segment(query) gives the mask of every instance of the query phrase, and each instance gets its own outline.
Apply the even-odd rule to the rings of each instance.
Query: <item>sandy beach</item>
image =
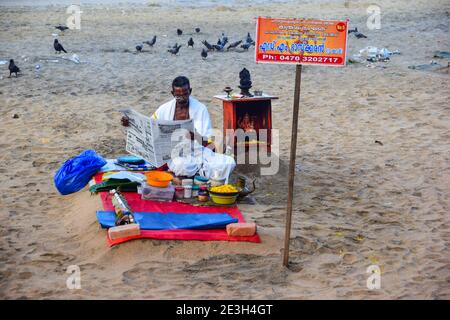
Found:
[[[450,51],[450,4],[444,0],[412,1],[376,1],[381,8],[381,30],[369,30],[366,25],[368,2],[321,0],[272,4],[261,1],[237,7],[218,2],[205,6],[162,4],[157,1],[126,3],[91,2],[82,6],[81,30],[69,30],[57,37],[69,53],[57,56],[53,50],[54,26],[67,23],[66,5],[32,4],[28,1],[13,5],[7,1],[0,6],[0,60],[14,59],[22,71],[22,76],[9,78],[8,63],[0,66],[0,299],[106,299],[126,297],[132,299],[450,299],[450,80],[448,68],[413,71],[408,66],[426,64],[433,60],[446,67],[449,60],[433,58],[434,51]],[[110,248],[94,213],[102,208],[99,196],[90,196],[87,189],[62,197],[53,186],[53,175],[63,162],[86,149],[94,149],[106,159],[125,154],[125,130],[120,125],[120,108],[130,107],[145,114],[153,113],[159,105],[171,99],[170,86],[174,76],[185,75],[190,79],[194,97],[207,105],[215,128],[222,129],[222,104],[214,97],[228,85],[238,90],[239,71],[245,67],[250,71],[254,88],[278,96],[273,102],[273,127],[280,131],[280,170],[277,175],[258,177],[255,205],[245,204],[239,206],[246,219],[257,223],[262,243],[141,240],[132,241]],[[231,42],[242,39],[249,31],[254,37],[256,16],[350,19],[350,27],[356,26],[367,38],[348,37],[348,57],[368,45],[402,52],[383,63],[351,63],[342,68],[303,66],[293,218],[289,269],[282,266],[295,66],[260,64],[254,63],[254,49],[210,53],[205,62],[200,55],[202,40],[215,41],[223,31],[228,35]],[[77,264],[81,270],[81,290],[71,290],[66,287],[66,268]],[[375,264],[381,267],[381,289],[367,289],[367,267]],[[159,36],[155,45],[136,55],[135,45],[154,36]],[[177,57],[167,53],[167,47],[176,43],[184,44]],[[74,53],[82,60],[79,64],[60,58],[70,58]],[[186,44],[191,35],[195,42],[194,48],[187,48]],[[176,36],[177,27],[185,31],[182,36]],[[35,69],[37,63],[41,66],[38,78]]]

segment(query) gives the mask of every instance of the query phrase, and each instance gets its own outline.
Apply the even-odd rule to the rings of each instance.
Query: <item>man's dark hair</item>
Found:
[[[172,83],[172,88],[176,87],[180,87],[187,86],[190,88],[190,83],[188,78],[184,76],[179,76],[175,78]]]

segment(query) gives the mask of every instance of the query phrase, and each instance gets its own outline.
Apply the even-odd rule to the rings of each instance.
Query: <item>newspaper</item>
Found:
[[[138,112],[132,109],[123,109],[119,111],[129,118],[129,126],[127,130],[126,151],[132,154],[143,158],[155,167],[159,167],[168,162],[171,158],[172,149],[178,144],[183,135],[189,132],[194,132],[193,119],[172,121],[155,119],[145,116]]]

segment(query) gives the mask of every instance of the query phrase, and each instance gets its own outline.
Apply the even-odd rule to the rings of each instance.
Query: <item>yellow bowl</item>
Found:
[[[238,191],[232,192],[222,192],[212,191],[212,189],[213,187],[208,188],[208,191],[210,195],[223,196],[237,196],[242,190],[241,188],[234,186],[233,187]]]
[[[235,203],[237,198],[237,195],[230,195],[232,196],[227,195],[227,196],[210,193],[210,197],[213,202],[217,204],[224,204],[226,205]]]

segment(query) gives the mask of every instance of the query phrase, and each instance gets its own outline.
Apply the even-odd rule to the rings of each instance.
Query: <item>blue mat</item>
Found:
[[[202,214],[188,213],[171,213],[149,212],[135,212],[134,215],[136,222],[140,224],[140,228],[144,230],[161,230],[184,229],[216,229],[225,228],[227,224],[238,222],[238,218],[233,218],[227,213]],[[97,211],[96,213],[98,221],[103,228],[107,228],[114,227],[116,217],[114,211]]]

